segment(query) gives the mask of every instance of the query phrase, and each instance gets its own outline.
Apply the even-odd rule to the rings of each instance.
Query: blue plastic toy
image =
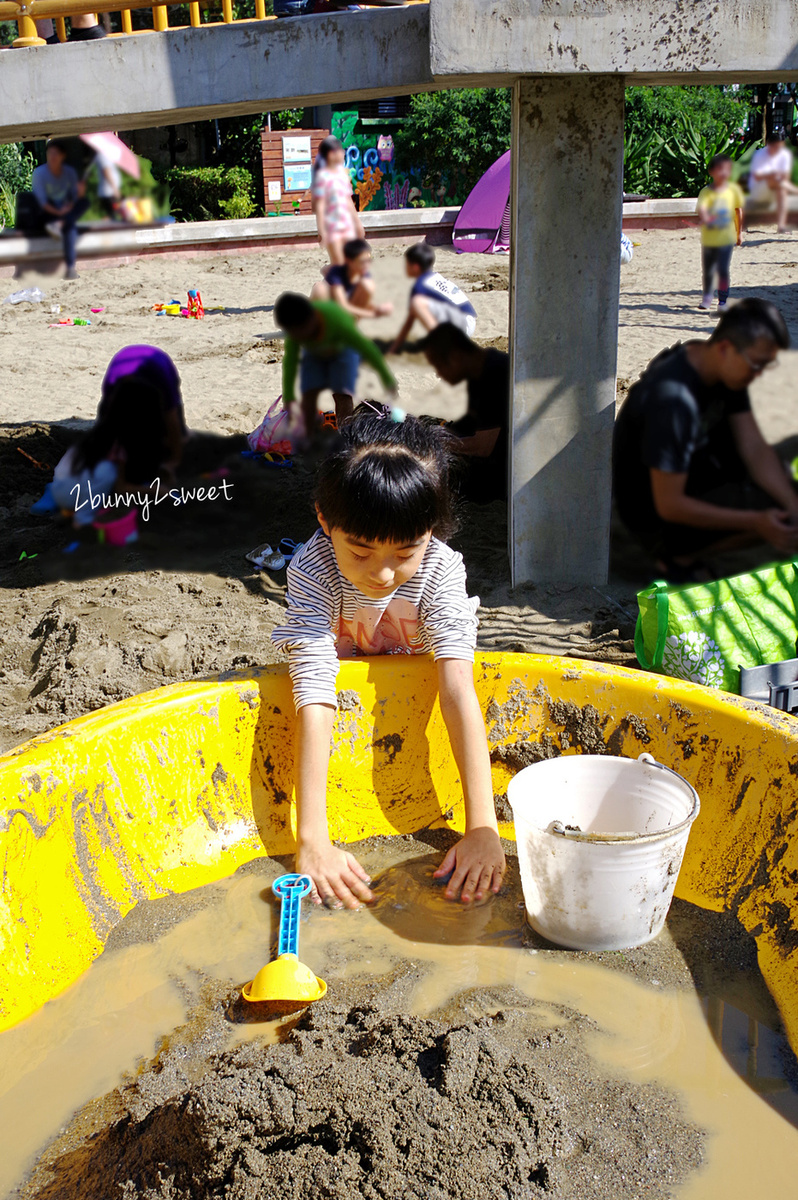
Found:
[[[277,957],[261,969],[252,981],[243,988],[242,993],[245,1000],[252,1002],[272,1002],[297,1004],[310,1003],[323,997],[327,990],[325,982],[317,977],[298,957],[299,925],[302,898],[312,890],[312,881],[308,875],[286,874],[275,880],[271,888],[281,902]]]

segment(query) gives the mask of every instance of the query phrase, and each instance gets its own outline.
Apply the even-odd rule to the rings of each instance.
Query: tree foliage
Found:
[[[410,113],[403,126],[395,135],[397,164],[403,171],[422,166],[427,174],[426,185],[434,187],[460,176],[468,191],[491,165],[510,146],[511,102],[509,90],[478,88],[446,91],[413,96]]]
[[[0,144],[0,224],[4,227],[13,227],[15,219],[16,196],[19,191],[30,190],[33,169],[35,165],[33,155],[20,143]]]
[[[706,85],[699,87],[639,87],[626,89],[624,184],[625,191],[644,193],[654,197],[672,197],[695,196],[706,182],[709,161],[720,152],[738,160],[757,136],[758,130],[749,130],[749,119],[754,107],[753,88],[737,89]]]
[[[731,138],[735,134],[746,136],[749,116],[755,104],[754,88],[742,87],[736,90],[728,87],[705,85],[695,86],[631,87],[625,91],[625,127],[627,136],[633,133],[638,136],[650,132],[658,133],[667,140],[673,131],[675,122],[687,123],[700,136],[706,137],[709,141],[718,140],[723,135]]]
[[[758,135],[759,129],[749,130],[749,120],[755,105],[754,89],[745,87],[737,89],[709,85],[697,87],[634,87],[626,90],[626,118],[625,189],[655,196],[694,196],[706,180],[707,163],[718,152],[738,158]],[[465,89],[413,96],[410,114],[403,128],[395,135],[398,165],[404,170],[423,166],[430,187],[455,180],[467,192],[510,143],[511,101],[509,90]]]

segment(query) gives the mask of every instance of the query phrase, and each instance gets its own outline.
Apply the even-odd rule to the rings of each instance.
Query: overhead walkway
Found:
[[[121,31],[111,32],[108,36],[122,36],[153,31],[159,32],[184,27],[184,23],[170,19],[170,8],[189,11],[189,27],[198,28],[210,24],[242,24],[247,22],[275,19],[272,14],[267,15],[266,0],[254,0],[254,17],[242,16],[237,13],[232,0],[221,0],[221,8],[213,11],[199,0],[159,0],[154,4],[149,0],[125,0],[109,3],[94,3],[90,0],[15,0],[0,4],[0,20],[17,21],[18,35],[12,44],[15,48],[49,44],[41,35],[36,21],[48,18],[53,20],[57,37],[62,44],[68,40],[66,19],[75,15],[119,12]],[[430,0],[361,0],[370,7],[384,7],[423,3],[427,4]],[[134,22],[132,14],[150,9],[152,24],[148,26],[146,20]]]
[[[211,24],[60,45],[8,50],[0,55],[0,142],[105,129],[123,130],[327,103],[344,97],[356,100],[428,90],[435,86],[430,69],[428,4],[321,16]],[[42,15],[64,4],[64,0],[31,0],[29,7]],[[67,1],[66,7],[90,8],[92,0],[73,5]],[[4,11],[17,6],[0,3],[0,19]],[[119,0],[98,7],[118,9]]]
[[[443,87],[509,84],[522,77],[623,76],[627,83],[711,82],[798,79],[798,8],[788,0],[751,0],[743,5],[714,6],[702,0],[606,0],[588,5],[562,0],[543,5],[524,0],[411,0],[407,5],[312,17],[234,20],[232,0],[221,0],[221,21],[202,22],[199,0],[181,6],[192,22],[187,27],[168,27],[178,1],[107,0],[0,0],[0,20],[13,20],[35,36],[35,19],[96,11],[122,11],[122,22],[132,27],[131,12],[151,9],[153,30],[58,46],[33,46],[0,52],[0,142],[113,127],[120,130],[324,103],[412,93]]]
[[[33,47],[0,52],[0,141],[109,128],[131,128],[462,86],[513,86],[513,155],[510,337],[513,399],[509,552],[514,580],[562,580],[597,583],[606,578],[608,564],[622,196],[624,87],[633,84],[798,81],[798,6],[791,0],[746,0],[724,3],[694,0],[442,0],[321,17],[233,22],[231,0],[222,0],[223,22],[199,25],[199,9],[189,4],[190,27],[163,29],[168,3],[155,6],[162,31],[52,47]],[[120,7],[119,0],[23,0],[17,5],[0,0],[0,18],[32,17]]]

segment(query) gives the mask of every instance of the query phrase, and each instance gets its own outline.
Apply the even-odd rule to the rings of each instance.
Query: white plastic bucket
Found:
[[[643,945],[659,934],[669,909],[692,823],[699,811],[699,798],[693,787],[676,772],[643,753],[638,760],[609,756],[568,755],[524,767],[510,782],[507,796],[512,806],[527,919],[534,929],[552,942],[572,949],[617,950]]]

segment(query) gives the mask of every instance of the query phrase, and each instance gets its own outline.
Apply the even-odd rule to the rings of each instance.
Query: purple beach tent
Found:
[[[509,249],[510,217],[511,155],[508,150],[486,172],[472,190],[462,207],[455,223],[453,238],[453,245],[458,252],[488,253],[506,253]]]

